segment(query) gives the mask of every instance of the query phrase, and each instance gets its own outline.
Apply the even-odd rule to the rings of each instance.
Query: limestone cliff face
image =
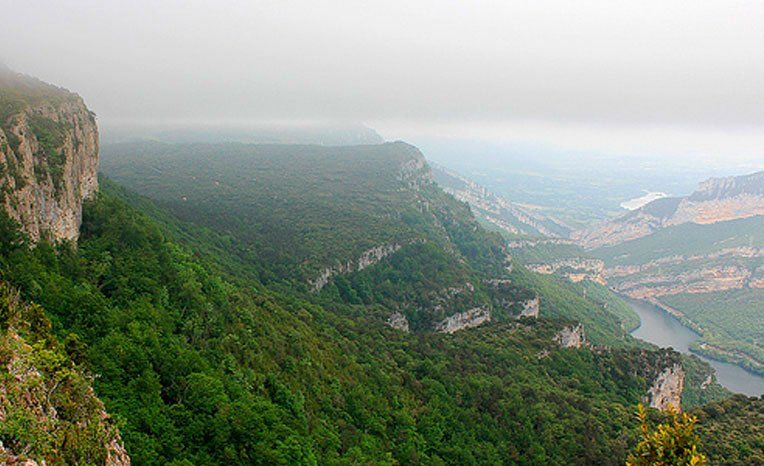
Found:
[[[538,318],[540,310],[540,297],[536,296],[537,297],[521,302],[522,308],[521,313],[517,316],[518,318],[525,317]]]
[[[455,314],[443,320],[443,321],[436,325],[435,330],[436,332],[447,333],[451,334],[464,329],[478,326],[491,320],[490,310],[485,307],[478,307],[464,312]]]
[[[659,229],[686,223],[709,224],[751,217],[764,214],[764,171],[744,176],[721,178],[713,178],[701,183],[696,191],[690,196],[678,198],[665,198],[656,200],[615,220],[604,223],[593,228],[574,232],[571,237],[584,247],[590,249],[617,244],[649,235]]]
[[[677,410],[681,409],[681,398],[684,386],[685,373],[680,364],[674,364],[660,372],[651,385],[648,391],[647,400],[650,406],[657,409],[664,410],[668,409],[669,405],[673,406]]]
[[[402,246],[399,244],[387,244],[380,245],[365,251],[357,258],[334,267],[329,267],[325,269],[314,279],[309,282],[314,292],[320,290],[329,283],[332,277],[337,275],[360,271],[368,267],[377,263],[384,258],[398,251]]]
[[[554,341],[564,348],[580,348],[587,345],[585,333],[583,324],[579,323],[579,324],[564,327],[561,331],[556,334]]]
[[[580,258],[566,258],[545,263],[525,264],[528,269],[537,273],[546,274],[560,274],[575,283],[585,280],[589,280],[602,285],[606,284],[603,274],[605,267],[604,261],[598,259]]]
[[[391,314],[386,323],[392,328],[406,332],[410,332],[410,325],[408,320],[405,315],[399,312],[395,312]]]
[[[93,196],[97,189],[98,152],[99,140],[94,114],[89,111],[80,97],[67,91],[9,71],[0,70],[0,168],[0,188],[3,206],[9,215],[18,222],[33,242],[43,238],[52,241],[78,239],[83,200]]]
[[[764,257],[764,249],[755,247],[722,248],[712,253],[693,255],[676,255],[664,257],[643,264],[633,265],[623,265],[607,267],[603,275],[612,289],[635,299],[650,299],[670,295],[720,292],[745,288],[764,288],[764,266],[758,265]]]

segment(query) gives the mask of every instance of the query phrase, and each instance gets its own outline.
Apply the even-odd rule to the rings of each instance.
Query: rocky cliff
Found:
[[[41,308],[21,302],[16,291],[0,283],[0,365],[3,369],[0,373],[0,464],[24,464],[28,466],[50,464],[100,464],[110,466],[129,466],[130,462],[115,424],[106,413],[103,405],[93,392],[88,379],[69,358],[50,331],[51,325]]]
[[[319,276],[309,282],[313,291],[318,291],[328,284],[332,277],[343,274],[360,271],[368,267],[377,263],[384,258],[398,251],[402,246],[399,244],[385,244],[364,251],[359,257],[354,260],[347,261],[337,266],[325,268],[319,275]]]
[[[469,204],[477,215],[501,230],[509,234],[538,235],[550,237],[564,237],[570,233],[571,228],[561,221],[543,214],[532,208],[511,202],[476,183],[438,165],[433,165],[433,174],[436,181],[444,190],[458,199]]]
[[[464,329],[478,326],[491,320],[491,315],[490,310],[484,307],[479,307],[463,312],[452,315],[436,325],[435,330],[436,332],[447,333],[451,334]]]
[[[642,207],[619,218],[588,229],[574,232],[571,237],[588,250],[617,244],[647,236],[660,229],[686,223],[709,224],[751,217],[764,214],[764,171],[744,176],[710,179],[699,184],[698,189],[688,197],[658,199]]]
[[[681,396],[683,391],[685,375],[683,368],[680,364],[675,364],[661,371],[651,385],[648,392],[648,400],[651,407],[662,410],[668,409],[669,405],[678,410],[681,409]]]
[[[408,320],[405,315],[399,312],[395,312],[391,314],[386,323],[392,328],[406,332],[410,332],[410,325]]]
[[[564,327],[562,330],[555,335],[554,341],[564,348],[580,348],[587,345],[585,333],[583,324],[579,323],[579,324]]]
[[[99,141],[95,118],[78,95],[26,76],[0,69],[0,194],[5,211],[21,225],[33,242],[43,238],[51,241],[77,240],[83,200],[93,195],[97,189],[98,151]]]

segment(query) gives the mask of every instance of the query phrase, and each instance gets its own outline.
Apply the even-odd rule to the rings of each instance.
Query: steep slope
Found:
[[[572,238],[588,249],[610,246],[647,236],[663,228],[690,223],[704,225],[764,215],[764,171],[748,175],[724,178],[712,178],[700,184],[698,188],[692,195],[682,198],[665,198],[656,200],[619,218],[594,227],[590,229],[574,232]]]
[[[427,332],[414,335],[389,328],[376,317],[377,307],[330,301],[320,306],[293,292],[275,291],[219,271],[204,240],[188,240],[199,248],[192,251],[174,241],[167,231],[125,203],[143,201],[104,182],[104,193],[86,206],[79,248],[55,252],[43,242],[34,249],[2,237],[2,275],[43,306],[57,332],[82,342],[68,350],[96,374],[95,389],[110,411],[126,421],[122,430],[128,452],[137,464],[162,464],[184,460],[199,464],[246,464],[255,461],[295,464],[419,463],[474,464],[513,464],[529,457],[534,463],[620,464],[637,436],[631,411],[637,402],[664,399],[660,375],[679,361],[677,353],[636,349],[562,348],[558,336],[571,325],[568,321],[530,320],[497,323],[448,335]],[[153,211],[169,224],[175,220],[158,210]]]
[[[0,364],[4,369],[0,374],[0,464],[103,464],[113,466],[129,466],[130,462],[114,422],[108,417],[101,402],[94,394],[87,377],[82,373],[82,369],[73,363],[66,351],[74,348],[80,342],[75,338],[68,339],[65,345],[61,345],[50,330],[50,323],[39,306],[25,304],[19,300],[18,292],[0,283]]]
[[[257,269],[259,278],[269,285],[314,292],[323,303],[339,301],[354,305],[381,304],[388,314],[380,318],[412,332],[458,328],[525,315],[567,316],[544,304],[537,290],[516,286],[504,239],[481,228],[467,205],[446,194],[433,182],[431,172],[417,149],[401,142],[374,146],[338,147],[220,144],[208,145],[144,144],[105,146],[103,169],[118,181],[150,197],[182,219],[224,235],[225,250],[234,252],[245,269]],[[621,344],[628,340],[625,330],[632,324],[618,322],[625,314],[603,309],[601,304],[583,296],[563,308],[570,310],[568,318],[583,319],[597,344]],[[540,288],[548,290],[557,286],[550,283]]]
[[[259,276],[265,283],[279,283],[352,304],[380,304],[409,320],[411,330],[434,330],[450,316],[480,309],[496,318],[520,314],[534,296],[507,283],[499,287],[493,281],[507,276],[507,254],[501,238],[480,228],[466,205],[453,199],[433,184],[431,172],[418,149],[403,143],[391,143],[372,146],[335,147],[225,144],[209,145],[169,145],[153,144],[109,146],[105,149],[104,170],[118,181],[149,196],[185,220],[230,236],[231,247],[243,261],[260,270]]]
[[[0,460],[4,464],[87,464],[130,465],[130,459],[123,448],[119,432],[91,387],[92,379],[80,360],[75,361],[80,342],[75,335],[67,335],[63,345],[51,331],[51,323],[42,307],[19,300],[18,293],[4,283],[0,283],[0,363],[4,370],[0,375]],[[46,241],[78,240],[83,200],[92,197],[97,189],[98,137],[94,116],[85,106],[80,97],[67,91],[0,67],[0,231],[3,258],[2,279],[7,278],[7,254],[39,241],[41,249],[51,249]]]
[[[619,292],[636,299],[645,299],[673,314],[704,336],[692,349],[716,358],[737,363],[756,372],[764,372],[764,353],[761,314],[761,304],[764,299],[764,216],[758,216],[704,225],[688,223],[661,229],[648,236],[592,251],[593,255],[603,260],[606,266],[603,275],[610,286]]]
[[[567,237],[572,229],[559,220],[512,202],[491,192],[478,184],[440,166],[434,165],[433,169],[434,179],[445,191],[453,195],[459,200],[469,203],[478,217],[486,222],[489,227],[510,235],[523,235],[553,237]]]
[[[0,67],[0,196],[5,210],[22,225],[25,232],[35,241],[41,238],[52,240],[77,240],[82,201],[92,196],[97,189],[98,149],[98,133],[93,112],[89,111],[80,97],[67,91]]]

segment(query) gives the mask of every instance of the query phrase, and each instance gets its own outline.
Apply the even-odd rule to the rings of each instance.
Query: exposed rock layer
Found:
[[[587,343],[583,324],[579,323],[579,324],[564,327],[561,331],[556,334],[554,341],[564,348],[580,348],[586,346]]]
[[[571,237],[584,247],[590,249],[617,244],[650,235],[659,229],[686,223],[709,224],[751,217],[764,214],[764,172],[758,172],[750,175],[724,178],[713,178],[701,183],[698,188],[692,195],[682,198],[665,198],[656,200],[638,209],[610,222],[606,222],[593,228],[574,232]]]
[[[451,334],[464,329],[478,326],[491,320],[491,315],[489,309],[482,307],[478,307],[464,312],[455,314],[443,320],[443,321],[436,325],[435,330],[436,332],[447,333]]]
[[[360,271],[371,265],[378,263],[382,259],[399,250],[402,246],[398,244],[389,244],[387,245],[380,245],[365,251],[357,258],[334,267],[329,267],[325,269],[314,279],[310,283],[313,290],[318,291],[328,284],[332,277],[336,275]]]
[[[685,374],[683,369],[680,364],[674,364],[673,366],[665,368],[656,378],[651,385],[648,391],[648,398],[650,406],[657,409],[664,410],[668,409],[669,405],[678,410],[681,409],[681,396],[683,391]]]
[[[93,195],[97,189],[98,151],[98,134],[94,114],[89,111],[79,96],[32,79],[6,71],[0,71],[0,107],[2,118],[0,122],[0,184],[2,191],[2,203],[9,215],[18,222],[33,241],[43,238],[53,241],[78,239],[83,200]]]
[[[391,314],[387,321],[387,325],[392,328],[406,332],[410,332],[410,327],[409,322],[405,315],[399,312],[394,312],[396,313]]]

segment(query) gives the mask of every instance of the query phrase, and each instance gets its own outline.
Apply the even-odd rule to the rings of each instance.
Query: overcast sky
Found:
[[[764,0],[635,0],[423,1],[411,0],[349,1],[131,1],[1,0],[0,58],[13,68],[80,93],[103,122],[139,120],[342,120],[363,122],[379,129],[390,139],[429,135],[519,140],[604,151],[684,153],[764,161]]]

